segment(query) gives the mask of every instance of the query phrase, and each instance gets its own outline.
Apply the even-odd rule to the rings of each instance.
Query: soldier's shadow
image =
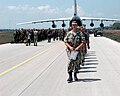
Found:
[[[98,72],[95,70],[86,70],[84,71],[79,71],[79,73],[87,73],[90,72],[88,73],[93,72]]]
[[[88,51],[87,55],[85,56],[85,60],[84,64],[87,65],[98,65],[98,61],[97,57],[95,53],[95,51]]]
[[[88,67],[84,66],[86,67],[81,67],[81,69],[92,69],[90,68],[95,69],[98,67]]]
[[[78,81],[72,81],[75,82],[90,82],[101,81],[101,79],[97,78],[85,78],[83,79],[78,79]]]
[[[81,70],[80,68],[79,73],[79,74],[83,73],[81,74],[86,73],[84,74],[88,73],[92,73],[90,72],[94,73],[92,72],[97,72],[97,70],[94,70],[98,67],[95,65],[98,65],[98,62],[97,57],[95,53],[95,51],[89,51],[87,54],[87,56],[85,58],[84,66],[81,66]],[[101,81],[101,79],[97,78],[81,78],[79,79],[78,77],[78,81],[72,81],[75,82],[90,82]]]

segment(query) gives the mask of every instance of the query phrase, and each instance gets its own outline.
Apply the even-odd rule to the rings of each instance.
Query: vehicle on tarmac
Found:
[[[99,34],[99,36],[103,36],[103,31],[101,30],[95,30],[94,33],[94,37],[97,37]]]

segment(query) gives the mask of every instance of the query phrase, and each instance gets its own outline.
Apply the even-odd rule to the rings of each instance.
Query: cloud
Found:
[[[43,5],[45,6],[41,6],[37,7],[38,10],[45,13],[49,13],[53,14],[54,12],[54,14],[60,12],[60,9],[58,8],[52,8],[52,7],[48,5]]]
[[[92,10],[89,14],[88,12],[88,16],[93,17],[104,17],[106,15],[102,12],[99,12],[95,10],[93,12]]]
[[[82,7],[78,6],[77,7],[77,13],[80,17],[81,16],[85,15],[85,12]],[[72,8],[67,8],[65,11],[66,13],[72,16],[74,12],[74,6],[70,7]]]
[[[28,11],[34,7],[30,7],[27,5],[23,5],[25,6],[18,5],[20,6],[10,6],[6,7],[9,9],[7,10],[16,11]]]
[[[18,6],[9,6],[6,8],[10,11],[21,12],[25,12],[29,13],[27,12],[31,13],[29,12],[33,13],[42,12],[42,13],[53,14],[53,13],[56,14],[60,12],[60,9],[58,8],[52,8],[51,6],[47,5],[40,6],[36,7],[27,5],[20,5]]]
[[[24,13],[35,14],[41,14],[39,13],[43,14],[52,15],[58,14],[56,15],[63,15],[64,17],[64,15],[68,16],[72,16],[74,13],[74,6],[70,7],[72,8],[67,8],[66,10],[62,10],[57,7],[54,8],[49,5],[43,5],[35,7],[36,6],[23,5],[20,5],[16,6],[8,6],[7,8],[9,12],[19,13],[23,13],[24,15]],[[77,6],[77,11],[79,16],[81,16],[85,15],[85,11],[79,6]]]
[[[120,15],[116,14],[113,14],[113,17],[118,18],[120,17]]]

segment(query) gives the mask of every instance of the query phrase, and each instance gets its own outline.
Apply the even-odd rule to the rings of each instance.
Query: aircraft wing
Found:
[[[54,22],[63,21],[70,21],[72,19],[70,18],[60,18],[56,19],[51,19],[41,20],[33,21],[27,22],[19,23],[15,24],[18,25],[31,24],[41,23],[48,22],[52,22],[56,21]]]
[[[84,21],[92,21],[90,20],[97,21],[120,21],[120,19],[116,19],[104,18],[99,18],[87,17],[81,17],[81,20]]]
[[[41,23],[48,22],[52,22],[65,21],[69,21],[73,18],[68,17],[70,18],[65,18],[51,19],[42,20],[32,21],[28,22],[18,23],[15,25],[19,25],[32,24]],[[85,17],[81,17],[79,18],[83,21],[120,21],[120,19],[116,19],[104,18],[99,18]]]

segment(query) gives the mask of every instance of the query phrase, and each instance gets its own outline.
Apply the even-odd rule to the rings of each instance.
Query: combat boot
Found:
[[[77,74],[77,72],[74,72],[74,80],[77,81],[78,81]]]
[[[69,76],[70,77],[66,80],[69,82],[72,82],[73,78],[72,77],[72,72],[68,72]]]

